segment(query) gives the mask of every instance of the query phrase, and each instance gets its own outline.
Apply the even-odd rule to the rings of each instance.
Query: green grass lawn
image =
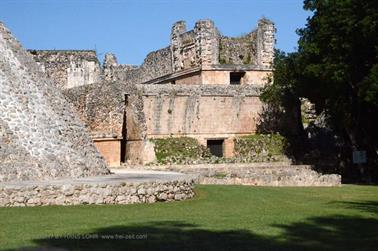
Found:
[[[279,188],[261,187],[200,185],[196,189],[197,195],[195,199],[181,202],[131,205],[65,206],[22,208],[0,208],[0,249],[11,250],[29,246],[26,250],[35,250],[31,247],[59,247],[65,250],[138,250],[142,249],[157,250],[179,249],[184,250],[359,250],[378,250],[378,186],[347,186],[331,188]]]

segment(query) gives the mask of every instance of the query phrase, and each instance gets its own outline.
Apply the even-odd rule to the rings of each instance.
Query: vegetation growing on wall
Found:
[[[251,135],[239,137],[235,138],[234,142],[235,144],[234,148],[235,158],[243,159],[247,162],[272,161],[277,161],[282,160],[285,158],[284,154],[286,145],[286,141],[284,137],[278,134],[254,134],[256,135]]]
[[[171,137],[171,138],[160,139],[156,139],[152,140],[155,145],[155,151],[156,157],[158,162],[164,164],[171,163],[175,163],[180,164],[185,163],[191,160],[196,160],[210,157],[210,154],[208,150],[205,146],[200,145],[196,139],[188,137],[183,137],[175,138]]]
[[[190,164],[213,163],[239,163],[279,161],[287,160],[284,154],[286,143],[285,138],[278,134],[259,134],[257,135],[251,135],[235,138],[235,157],[231,158],[228,158],[212,156],[209,150],[204,146],[199,144],[199,143],[196,139],[188,137],[157,139],[152,140],[155,145],[155,152],[158,164]]]
[[[219,64],[243,64],[247,65],[252,64],[252,60],[254,53],[255,55],[255,50],[254,45],[256,37],[256,33],[252,32],[253,33],[244,34],[238,37],[230,37],[222,36],[219,45]]]

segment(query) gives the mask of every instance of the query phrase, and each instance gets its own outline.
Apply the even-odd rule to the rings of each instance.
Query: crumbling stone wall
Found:
[[[254,31],[239,37],[231,37],[223,36],[220,38],[220,42],[219,49],[220,47],[219,58],[219,64],[230,64],[249,65],[257,63],[256,54],[256,43],[257,31]]]
[[[178,71],[200,65],[205,66],[216,64],[218,64],[219,54],[219,33],[212,20],[199,20],[192,31],[186,31],[186,25],[184,21],[178,21],[173,25],[171,33],[171,41],[172,61],[173,71]]]
[[[91,50],[29,50],[35,61],[39,63],[48,77],[54,80],[58,87],[62,89],[71,88],[77,86],[91,84],[100,80],[101,72],[101,68],[95,51]]]
[[[112,83],[102,82],[89,85],[82,86],[65,90],[63,92],[69,102],[74,105],[81,119],[87,126],[90,130],[92,137],[99,138],[118,138],[122,137],[122,128],[124,120],[125,102],[125,96],[126,90],[121,87],[123,86]]]
[[[212,69],[220,64],[239,65],[249,65],[254,67],[259,70],[271,70],[274,56],[275,30],[273,22],[264,18],[259,21],[257,29],[245,35],[238,37],[233,37],[221,36],[213,21],[209,20],[200,20],[196,22],[193,30],[187,31],[185,21],[179,21],[172,25],[170,46],[148,54],[144,62],[141,66],[127,65],[118,65],[114,55],[105,58],[104,69],[104,76],[106,80],[119,80],[134,84],[146,83],[151,80],[160,78],[173,73],[178,72],[197,67],[204,69]]]
[[[103,159],[98,153],[82,123],[76,116],[73,107],[65,99],[56,86],[47,79],[38,65],[31,56],[9,32],[1,22],[0,25],[0,160],[0,181],[17,180],[40,180],[53,179],[59,177],[82,177],[110,173]]]
[[[118,64],[115,56],[110,54],[105,57],[104,66],[104,79],[108,81],[122,81],[131,84],[137,84],[141,83],[172,73],[171,54],[169,47],[167,47],[162,49],[149,53],[141,66]]]
[[[245,35],[238,37],[221,36],[213,21],[207,19],[197,21],[193,29],[189,31],[186,30],[186,25],[184,21],[178,21],[172,26],[171,35],[171,42],[168,47],[149,53],[146,57],[142,65],[118,64],[115,55],[111,54],[106,55],[102,70],[99,65],[95,51],[48,51],[30,50],[36,61],[40,63],[47,75],[55,80],[62,89],[95,83],[103,80],[108,81],[122,81],[131,84],[151,83],[151,81],[161,80],[167,77],[172,77],[175,73],[179,75],[187,70],[198,68],[197,70],[210,70],[222,64],[238,66],[246,65],[254,68],[247,71],[271,70],[274,56],[275,30],[273,22],[264,18],[259,21],[257,29]],[[161,83],[168,83],[172,81],[168,80]],[[199,73],[195,77],[202,77]]]

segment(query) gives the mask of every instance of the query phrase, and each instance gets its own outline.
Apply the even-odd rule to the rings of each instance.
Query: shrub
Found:
[[[192,162],[189,160],[194,160],[198,159],[207,158],[211,156],[208,150],[205,146],[200,145],[196,139],[187,137],[177,137],[179,138],[169,137],[171,138],[157,139],[152,140],[155,145],[155,152],[158,163],[183,163]]]
[[[282,159],[284,155],[286,145],[286,141],[284,137],[278,134],[257,134],[251,135],[238,137],[234,139],[235,146],[234,150],[236,158],[244,158],[251,159],[255,161],[273,161]]]

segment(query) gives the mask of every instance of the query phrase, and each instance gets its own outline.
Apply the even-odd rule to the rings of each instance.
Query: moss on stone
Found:
[[[200,145],[196,139],[188,137],[180,137],[176,138],[172,137],[170,138],[160,139],[156,139],[152,140],[155,145],[155,152],[158,163],[183,163],[190,159],[200,159],[205,158],[210,156],[208,149],[204,146]]]
[[[274,161],[281,160],[284,156],[285,149],[286,145],[286,141],[284,137],[278,134],[254,134],[256,135],[251,135],[239,137],[235,138],[234,142],[235,144],[234,153],[235,151],[235,157],[240,158],[244,158],[251,159],[255,161]]]
[[[199,143],[196,139],[188,137],[173,137],[162,139],[153,139],[155,146],[155,152],[158,164],[193,164],[210,163],[214,164],[221,163],[244,163],[259,162],[282,161],[288,160],[287,159],[284,154],[286,143],[285,138],[278,134],[258,134],[254,135],[249,135],[235,138],[235,156],[232,158],[228,158],[212,156],[207,148]]]

